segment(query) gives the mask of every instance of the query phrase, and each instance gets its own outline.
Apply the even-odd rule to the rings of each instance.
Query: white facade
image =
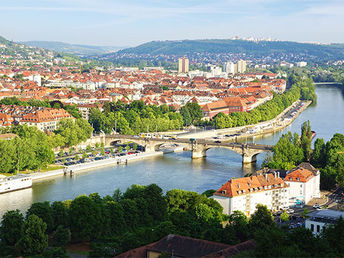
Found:
[[[298,204],[306,204],[313,198],[320,198],[320,172],[313,168],[312,171],[305,168],[300,165],[296,168],[288,173],[284,181],[289,184],[290,188],[290,194],[289,198],[291,206]]]
[[[290,186],[290,203],[291,205],[296,204],[297,200],[300,200],[306,204],[313,198],[319,198],[320,196],[320,191],[319,187],[320,183],[320,175],[319,175],[312,178],[308,181],[307,182],[287,181]]]
[[[307,66],[307,62],[301,61],[302,62],[297,62],[296,65],[298,67],[303,67]]]
[[[288,208],[288,188],[281,188],[279,189],[269,189],[259,192],[253,192],[239,196],[229,197],[220,196],[216,195],[212,196],[212,198],[219,202],[223,208],[223,213],[229,215],[233,214],[234,211],[239,211],[243,212],[247,216],[252,215],[256,210],[257,204],[266,205],[269,210],[275,211]]]
[[[305,226],[306,228],[311,230],[313,234],[317,235],[320,234],[324,227],[329,226],[327,225],[334,224],[340,217],[344,218],[344,211],[332,210],[324,209],[326,210],[315,211],[309,214],[309,216],[306,220],[305,222]]]
[[[229,74],[235,74],[235,64],[232,62],[226,62],[224,65],[224,72],[228,73]]]

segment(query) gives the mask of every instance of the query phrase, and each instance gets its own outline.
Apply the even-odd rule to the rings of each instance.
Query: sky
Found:
[[[284,40],[303,42],[344,43],[344,0],[168,0],[34,0],[1,0],[0,9],[0,35],[8,39],[16,41],[42,40],[47,41],[58,41],[81,44],[112,46],[134,46],[154,40],[210,39],[219,38],[224,39],[236,36],[243,37],[269,37]]]

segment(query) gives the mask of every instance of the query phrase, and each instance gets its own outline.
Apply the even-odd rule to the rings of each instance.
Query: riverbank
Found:
[[[152,153],[141,153],[124,156],[95,161],[73,165],[67,167],[63,169],[56,170],[44,172],[33,173],[29,174],[32,178],[33,182],[45,180],[53,177],[62,176],[66,174],[68,175],[72,174],[72,175],[104,167],[115,166],[124,164],[128,164],[132,162],[138,161],[163,155],[163,152],[156,152]]]
[[[311,103],[311,101],[304,101],[298,100],[293,103],[281,113],[273,119],[255,124],[237,127],[221,129],[211,130],[199,132],[192,133],[181,136],[178,138],[203,138],[222,137],[227,134],[229,135],[234,134],[241,134],[234,137],[229,137],[223,140],[229,141],[232,140],[249,137],[262,135],[278,131],[290,125]],[[293,111],[296,107],[300,105],[301,103],[305,103],[299,110],[295,111],[297,113],[289,120],[280,121],[281,119]],[[257,132],[251,133],[245,133],[248,131],[255,128],[261,128]]]
[[[304,101],[303,104],[295,113],[290,119],[284,119],[283,116],[287,114],[289,112],[291,112],[292,108],[295,108],[295,106],[292,107],[282,115],[278,118],[274,119],[271,127],[266,129],[260,129],[262,130],[255,132],[257,133],[244,133],[237,137],[237,139],[241,139],[249,137],[262,136],[266,134],[269,134],[277,132],[282,130],[293,123],[296,118],[313,102],[309,101]]]

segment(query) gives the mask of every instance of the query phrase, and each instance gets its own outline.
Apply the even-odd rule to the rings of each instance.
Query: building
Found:
[[[188,73],[189,71],[189,59],[185,57],[183,57],[178,59],[178,73]]]
[[[309,217],[307,218],[305,222],[305,226],[306,228],[311,230],[313,234],[317,235],[321,233],[322,229],[326,226],[333,224],[341,217],[344,218],[344,211],[343,211],[325,209],[323,210],[318,210],[308,214]]]
[[[235,74],[235,64],[232,62],[226,62],[223,67],[224,72],[228,73],[229,74]]]
[[[254,107],[253,105],[256,101],[257,100],[253,97],[251,96],[247,98],[235,97],[227,97],[222,100],[217,101],[206,104],[200,107],[203,109],[203,116],[211,119],[212,118],[217,114],[221,112],[225,114],[229,114],[233,112],[245,112],[250,110]]]
[[[254,240],[249,240],[239,244],[233,246],[226,244],[199,239],[189,237],[181,236],[171,234],[156,242],[137,248],[128,251],[124,253],[118,255],[117,258],[134,258],[138,257],[147,258],[155,258],[159,257],[164,254],[168,254],[169,257],[201,257],[205,258],[208,257],[217,258],[232,257],[238,255],[242,252],[253,250],[255,248],[256,244]]]
[[[298,67],[303,67],[307,66],[307,62],[301,61],[302,62],[297,62],[296,65]]]
[[[237,72],[240,73],[245,73],[246,69],[246,62],[243,60],[239,60],[237,63]]]
[[[232,178],[216,191],[212,197],[214,199],[219,202],[223,209],[224,214],[230,215],[235,211],[242,211],[247,217],[254,213],[258,204],[266,205],[270,210],[275,211],[288,208],[289,200],[289,187],[280,176],[278,172],[277,173],[238,178]]]
[[[320,198],[320,171],[316,169],[309,163],[303,162],[298,166],[290,171],[288,171],[284,181],[289,184],[289,201],[291,206],[296,205],[301,205],[306,204],[313,198]]]
[[[43,131],[52,131],[57,129],[57,125],[60,120],[64,118],[75,119],[68,112],[63,109],[59,109],[40,107],[21,106],[13,105],[0,105],[0,116],[1,126],[10,126],[14,124],[25,124],[29,126],[35,126],[39,129]]]

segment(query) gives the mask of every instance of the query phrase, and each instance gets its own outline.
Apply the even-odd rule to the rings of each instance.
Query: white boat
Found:
[[[1,178],[0,181],[0,194],[3,193],[14,191],[18,190],[32,187],[32,179],[31,177],[26,175],[18,174],[19,175],[9,177]]]

